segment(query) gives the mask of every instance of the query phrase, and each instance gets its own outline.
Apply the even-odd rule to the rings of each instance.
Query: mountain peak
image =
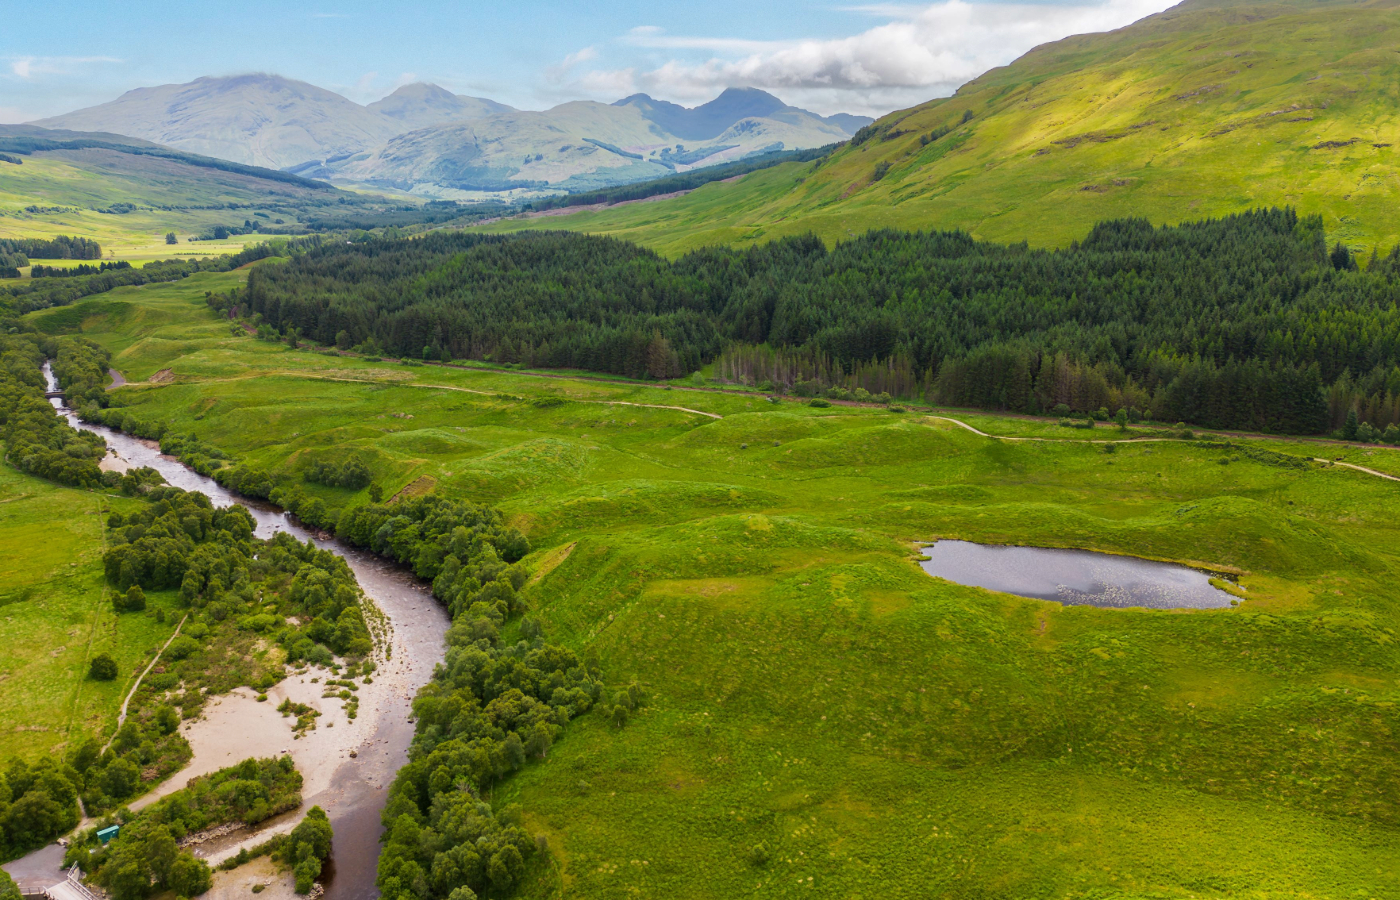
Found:
[[[633,106],[640,110],[644,117],[663,130],[686,140],[713,140],[742,119],[757,118],[781,118],[785,120],[806,117],[827,122],[849,132],[844,121],[855,117],[835,117],[825,120],[815,114],[789,106],[779,98],[761,89],[750,87],[728,87],[712,100],[693,108],[653,98],[644,93],[634,94],[616,102],[613,106]]]
[[[455,99],[456,95],[435,84],[426,82],[415,82],[400,86],[380,101],[375,101],[380,103],[392,97],[411,98]]]
[[[384,98],[368,105],[368,109],[393,121],[397,130],[416,130],[449,122],[476,119],[495,114],[513,111],[511,107],[486,99],[456,95],[435,84],[417,82],[401,86]]]

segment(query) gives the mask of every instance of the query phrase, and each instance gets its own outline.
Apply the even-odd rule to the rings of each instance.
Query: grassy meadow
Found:
[[[135,506],[133,501],[62,487],[0,465],[0,724],[0,759],[37,756],[59,750],[71,739],[110,732],[123,697],[154,651],[169,637],[178,618],[161,625],[148,615],[116,615],[109,600],[101,563],[106,513]],[[89,659],[100,652],[110,653],[118,663],[119,677],[112,682],[98,682],[87,677]],[[162,605],[174,610],[174,598],[152,594],[149,610]]]
[[[978,414],[958,417],[987,432],[1060,441],[999,441],[921,414],[767,402],[761,395],[349,359],[237,336],[201,299],[236,273],[127,289],[30,316],[42,331],[82,333],[106,345],[132,384],[115,394],[134,419],[166,422],[248,462],[295,477],[314,462],[356,456],[368,462],[385,494],[431,490],[499,505],[533,542],[528,599],[547,636],[597,658],[610,684],[641,683],[649,700],[623,728],[584,715],[548,755],[497,790],[495,803],[519,802],[531,830],[547,837],[553,860],[528,887],[529,897],[1400,897],[1400,664],[1396,484],[1356,471],[1279,459],[1257,449],[1400,470],[1391,451],[1259,440],[1224,449],[1187,441],[1095,444],[1118,433]],[[918,544],[942,537],[1093,549],[1189,562],[1239,573],[1240,605],[1211,611],[1106,610],[1022,599],[931,579],[917,566]],[[367,492],[305,485],[337,507],[367,502]]]

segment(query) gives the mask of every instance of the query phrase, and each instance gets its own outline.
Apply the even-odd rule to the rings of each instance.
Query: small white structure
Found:
[[[44,896],[50,900],[96,900],[94,895],[81,881],[81,872],[76,863],[68,872],[65,880],[44,890]]]

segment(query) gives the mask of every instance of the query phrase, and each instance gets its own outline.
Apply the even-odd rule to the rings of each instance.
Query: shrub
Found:
[[[197,640],[185,635],[180,635],[173,640],[165,650],[164,656],[169,659],[175,661],[183,660],[201,648]]]
[[[144,592],[139,585],[133,584],[124,595],[118,595],[113,602],[117,612],[133,612],[146,610],[147,601]]]
[[[809,407],[820,408],[829,408],[832,404],[827,400],[820,398],[814,398],[808,402]]]
[[[95,680],[104,681],[114,680],[118,674],[118,668],[114,659],[108,653],[99,653],[91,659],[89,669],[89,676]]]

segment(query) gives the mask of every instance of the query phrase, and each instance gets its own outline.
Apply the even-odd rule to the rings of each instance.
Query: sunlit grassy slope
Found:
[[[530,831],[547,836],[553,862],[528,885],[528,897],[1400,898],[1400,706],[1395,579],[1400,566],[1394,483],[1338,468],[1296,468],[1183,441],[1128,445],[1111,454],[1085,441],[1008,444],[909,413],[767,404],[762,397],[342,359],[231,336],[192,287],[159,284],[32,316],[45,329],[85,330],[130,362],[133,376],[168,369],[172,381],[120,389],[133,418],[165,421],[245,460],[294,476],[313,460],[358,451],[389,494],[410,483],[501,506],[535,545],[526,597],[549,637],[597,658],[610,683],[641,682],[651,701],[620,730],[593,713],[575,722],[550,754],[492,792],[493,803],[520,802]],[[932,580],[915,566],[912,544],[936,537],[1093,548],[1242,569],[1240,607],[1198,612],[1102,610],[1026,600]],[[1110,436],[1014,420],[1004,430],[1019,435]],[[365,492],[306,486],[335,505],[365,503]],[[1319,451],[1278,441],[1254,446],[1313,456]]]
[[[560,217],[498,223],[494,229],[568,228],[626,236],[672,254],[710,243],[747,243],[811,230],[832,242],[877,227],[966,229],[981,238],[1064,246],[1107,217],[1144,216],[1159,225],[1284,203],[1324,217],[1328,233],[1365,252],[1400,241],[1400,182],[1395,173],[1400,132],[1400,11],[1395,0],[1247,3],[1191,0],[1116,32],[1079,36],[1037,48],[1007,67],[990,71],[946,98],[880,119],[878,134],[857,146],[847,146],[823,164],[792,164],[747,176],[737,183],[709,185],[682,198]],[[952,131],[925,146],[919,140],[942,126]],[[877,166],[889,168],[877,182]]]
[[[244,173],[194,165],[181,160],[94,148],[45,151],[15,156],[21,163],[0,162],[0,237],[50,237],[59,233],[94,238],[114,257],[135,260],[187,255],[212,256],[239,250],[245,241],[266,240],[266,236],[248,235],[226,241],[189,243],[186,239],[217,224],[236,225],[254,217],[269,224],[278,217],[286,224],[296,224],[296,211],[310,204],[335,203],[336,194]],[[174,246],[165,245],[166,232],[175,232],[180,242]]]

